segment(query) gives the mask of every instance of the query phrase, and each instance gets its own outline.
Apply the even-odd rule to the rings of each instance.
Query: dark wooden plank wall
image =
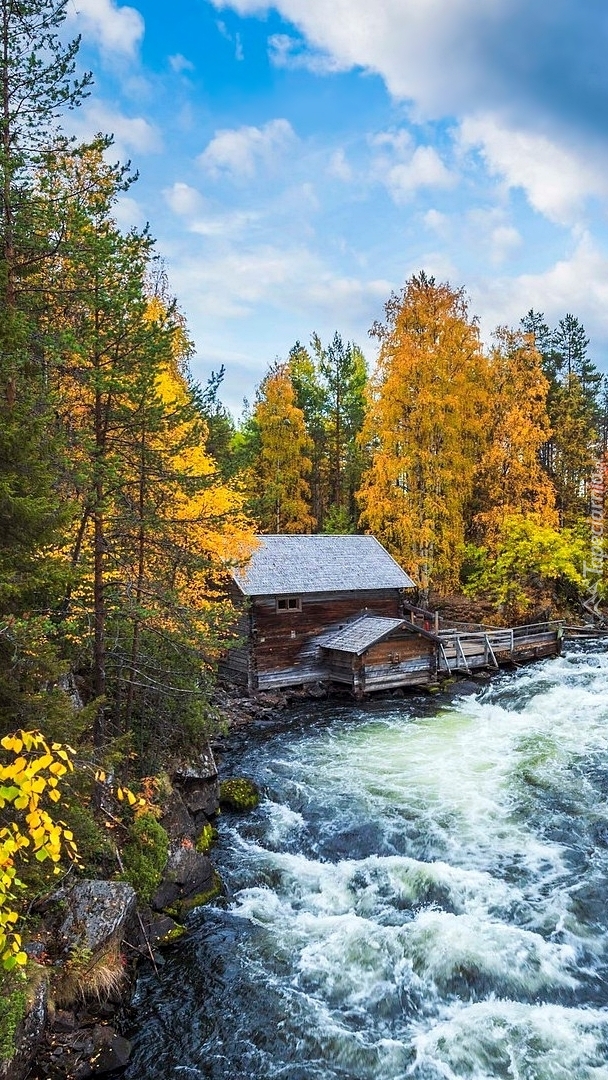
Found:
[[[317,644],[310,641],[320,634],[337,629],[367,609],[375,615],[400,618],[401,597],[398,590],[378,590],[365,592],[333,594],[330,598],[325,594],[312,594],[302,597],[302,610],[276,613],[275,597],[257,598],[252,603],[254,665],[260,685],[278,685],[282,674],[289,679],[289,669],[294,669],[291,682],[295,684],[300,676],[306,681],[323,677]],[[267,678],[275,672],[278,678]]]
[[[220,675],[240,685],[250,686],[251,659],[249,642],[250,628],[250,615],[248,611],[243,611],[239,616],[234,627],[235,632],[242,643],[228,650],[220,660],[218,666],[218,671]]]
[[[433,642],[414,634],[395,633],[388,638],[374,645],[364,654],[362,687],[365,691],[394,688],[409,685],[427,684],[435,679],[436,671],[436,648]]]

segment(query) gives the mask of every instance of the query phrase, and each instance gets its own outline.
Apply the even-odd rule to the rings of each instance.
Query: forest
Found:
[[[78,39],[65,45],[60,34],[68,2],[1,0],[0,227],[0,838],[0,952],[7,982],[2,993],[19,997],[16,970],[27,963],[20,934],[23,913],[72,859],[88,874],[117,873],[112,845],[143,842],[123,872],[137,887],[142,881],[142,850],[158,842],[154,785],[171,755],[189,753],[220,720],[213,697],[215,662],[236,638],[225,585],[228,568],[246,561],[257,532],[373,532],[418,583],[421,602],[455,592],[490,603],[497,620],[580,611],[590,594],[596,612],[603,595],[602,562],[592,558],[591,495],[602,504],[608,424],[608,384],[592,360],[584,326],[569,312],[553,327],[531,309],[516,328],[500,327],[486,346],[463,289],[418,273],[386,301],[384,317],[370,329],[376,365],[338,332],[325,344],[317,334],[272,362],[239,420],[233,418],[221,400],[223,369],[199,386],[189,371],[195,348],[148,229],[121,231],[114,217],[116,202],[136,179],[127,166],[112,163],[112,139],[103,133],[84,145],[66,136],[62,124],[87,95],[92,76],[77,74]],[[108,776],[116,793],[112,826],[101,820],[95,790]]]

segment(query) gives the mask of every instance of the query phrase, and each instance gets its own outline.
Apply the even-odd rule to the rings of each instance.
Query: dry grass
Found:
[[[93,959],[86,951],[72,953],[55,980],[53,995],[55,1005],[60,1008],[68,1008],[88,1000],[96,1000],[100,1002],[115,1001],[119,999],[124,988],[126,980],[122,956],[116,947]]]

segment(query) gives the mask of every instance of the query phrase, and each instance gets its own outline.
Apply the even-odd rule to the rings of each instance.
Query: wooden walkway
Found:
[[[490,629],[486,628],[472,631],[458,629],[440,629],[437,634],[438,650],[438,672],[450,675],[457,672],[469,674],[475,669],[497,669],[503,665],[511,663],[515,664],[557,655],[561,651],[562,632],[560,624],[547,622],[509,628]]]

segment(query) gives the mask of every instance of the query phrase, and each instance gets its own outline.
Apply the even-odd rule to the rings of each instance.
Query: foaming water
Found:
[[[478,693],[432,711],[426,699],[392,699],[361,706],[314,707],[265,739],[253,735],[247,749],[230,759],[230,771],[254,776],[266,795],[257,812],[244,818],[222,816],[217,861],[227,887],[227,900],[193,913],[189,938],[168,955],[158,977],[142,976],[135,1001],[135,1055],[126,1075],[131,1080],[179,1076],[263,1080],[406,1080],[608,1080],[608,655],[598,650],[574,649],[561,658],[495,678]]]

